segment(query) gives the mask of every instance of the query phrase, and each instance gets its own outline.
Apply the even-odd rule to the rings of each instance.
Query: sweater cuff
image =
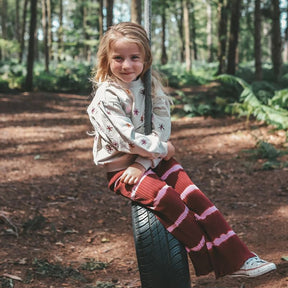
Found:
[[[151,167],[151,163],[152,164],[150,159],[144,158],[140,156],[139,156],[135,159],[135,163],[136,162],[142,165],[146,170],[146,171]]]

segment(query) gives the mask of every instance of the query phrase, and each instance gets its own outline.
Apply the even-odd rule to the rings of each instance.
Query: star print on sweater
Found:
[[[101,83],[96,92],[96,94],[88,108],[87,111],[95,131],[95,136],[93,150],[94,161],[96,165],[104,165],[107,171],[114,171],[124,169],[133,163],[138,162],[146,168],[153,167],[159,163],[159,160],[167,155],[167,141],[170,136],[171,125],[170,116],[170,108],[168,99],[162,90],[157,91],[157,96],[153,96],[152,101],[152,133],[149,135],[145,135],[144,130],[145,98],[143,86],[141,79],[128,83],[116,83],[109,81]]]

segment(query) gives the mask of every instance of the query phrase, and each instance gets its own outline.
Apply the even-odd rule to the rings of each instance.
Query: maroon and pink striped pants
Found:
[[[247,259],[254,256],[230,227],[220,212],[214,205],[199,189],[191,180],[183,168],[174,158],[168,161],[162,160],[158,166],[154,169],[149,169],[136,185],[129,185],[122,183],[119,179],[124,171],[112,172],[107,174],[109,182],[109,188],[119,194],[143,205],[152,210],[160,221],[168,231],[184,245],[193,264],[197,276],[204,275],[214,271],[216,278],[230,274],[240,269],[240,268]]]

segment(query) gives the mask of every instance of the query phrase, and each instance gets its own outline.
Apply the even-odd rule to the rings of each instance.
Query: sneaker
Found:
[[[249,277],[251,278],[263,275],[276,269],[276,265],[275,264],[261,259],[256,255],[255,257],[249,258],[239,270],[231,274],[232,277]]]

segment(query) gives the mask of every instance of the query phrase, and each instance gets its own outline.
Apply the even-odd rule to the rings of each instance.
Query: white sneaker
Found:
[[[231,274],[230,276],[235,277],[251,277],[251,278],[263,275],[276,269],[276,265],[275,264],[261,259],[256,255],[255,257],[249,258],[239,270]]]

